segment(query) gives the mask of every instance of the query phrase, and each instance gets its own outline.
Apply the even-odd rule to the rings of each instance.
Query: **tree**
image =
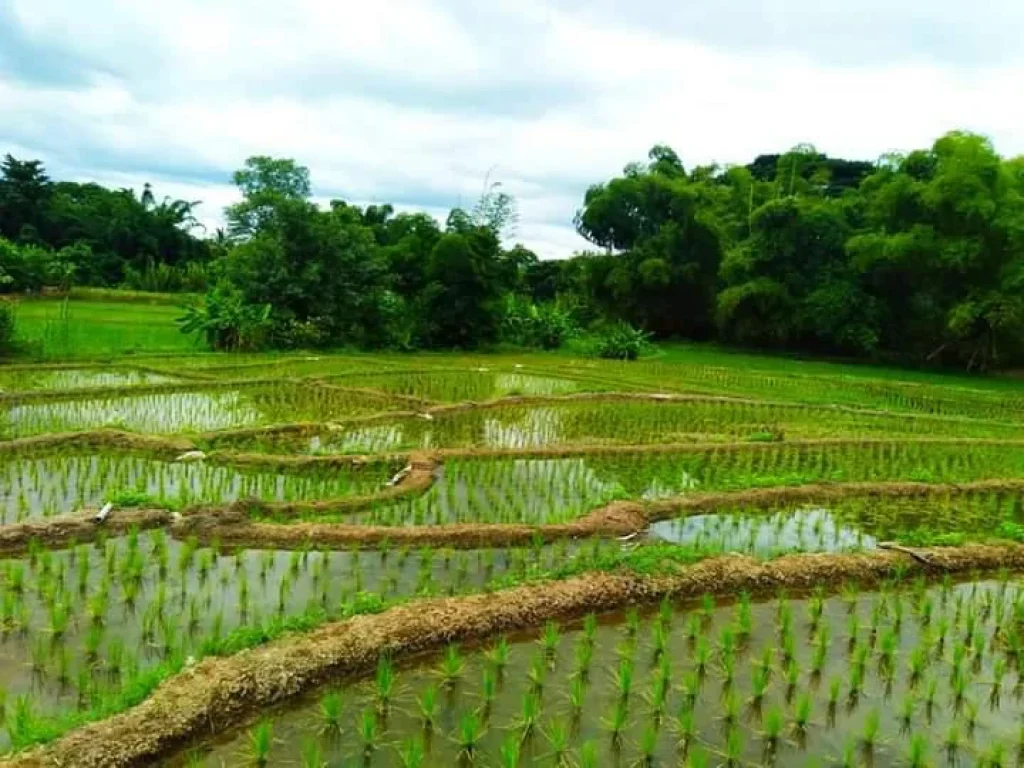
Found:
[[[847,243],[854,267],[861,275],[866,287],[885,307],[881,336],[883,345],[906,355],[924,359],[951,358],[971,366],[985,365],[999,354],[1000,347],[1016,347],[1020,265],[1024,247],[1024,210],[1020,179],[1012,162],[1003,161],[985,137],[956,131],[939,138],[930,149],[890,158],[862,186],[867,202],[864,228]]]
[[[706,183],[690,183],[676,154],[665,147],[655,147],[650,154],[652,162],[644,172],[630,171],[604,185],[592,186],[585,195],[584,206],[576,215],[576,230],[591,242],[619,255],[609,271],[597,276],[602,284],[592,289],[609,315],[637,324],[661,336],[678,335],[705,337],[711,330],[711,314],[722,247],[722,232],[716,218],[703,212],[715,194]]]
[[[369,228],[351,221],[343,210],[324,212],[305,200],[281,197],[275,204],[272,217],[265,219],[253,235],[228,253],[224,267],[224,277],[238,288],[247,304],[272,306],[276,329],[279,334],[302,333],[312,341],[340,343],[358,343],[367,324],[375,322],[376,301],[385,286],[385,262]]]
[[[23,242],[42,242],[46,234],[47,225],[46,214],[52,186],[39,160],[19,161],[8,153],[0,165],[0,237]]]
[[[244,167],[233,174],[233,181],[242,193],[243,200],[227,208],[226,213],[229,234],[237,240],[251,237],[265,226],[273,215],[276,206],[288,201],[299,201],[308,199],[311,193],[310,170],[291,159],[282,159],[265,156],[254,156],[247,159]]]
[[[498,260],[500,248],[497,237],[490,228],[480,227],[465,233],[451,232],[439,238],[430,255],[427,272],[427,285],[424,292],[426,339],[432,346],[473,348],[496,340],[501,316],[502,276]]]
[[[501,190],[501,182],[489,182],[489,173],[484,183],[484,189],[473,210],[470,220],[473,226],[486,228],[490,229],[500,242],[514,238],[519,219],[518,208],[515,198]]]

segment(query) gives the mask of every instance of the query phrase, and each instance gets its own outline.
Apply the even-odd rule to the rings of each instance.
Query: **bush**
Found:
[[[544,349],[555,349],[561,347],[565,342],[579,334],[579,329],[570,312],[555,302],[536,304],[525,298],[511,295],[506,300],[502,322],[502,340],[523,347],[532,347]]]
[[[11,292],[39,291],[43,286],[49,284],[56,265],[56,256],[51,250],[32,245],[18,245],[0,237],[0,274],[4,275],[0,290]]]
[[[642,351],[647,347],[650,333],[634,328],[626,322],[618,322],[601,327],[593,335],[594,354],[599,357],[607,359],[630,360],[636,360]]]
[[[218,350],[243,351],[257,350],[266,346],[273,326],[270,305],[254,305],[246,304],[240,291],[228,282],[220,282],[206,294],[204,303],[186,307],[184,316],[178,319],[181,332],[188,334],[198,332],[203,334],[211,348]]]
[[[315,349],[327,346],[331,340],[331,333],[324,320],[319,318],[313,318],[302,321],[292,318],[277,323],[273,330],[273,344],[274,348],[293,349]]]

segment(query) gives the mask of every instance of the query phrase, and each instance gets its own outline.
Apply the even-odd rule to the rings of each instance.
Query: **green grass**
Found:
[[[126,354],[188,352],[200,349],[195,338],[181,335],[175,321],[183,312],[178,306],[108,301],[45,299],[22,300],[18,305],[16,318],[18,337],[26,346],[26,357],[46,360],[103,358]]]
[[[1009,377],[971,375],[953,370],[943,371],[873,364],[864,362],[841,362],[756,353],[720,347],[716,345],[681,342],[667,342],[655,345],[654,351],[640,362],[663,363],[667,366],[682,365],[717,366],[783,376],[839,377],[857,379],[877,379],[885,382],[967,387],[1000,391],[1021,392],[1020,381]]]

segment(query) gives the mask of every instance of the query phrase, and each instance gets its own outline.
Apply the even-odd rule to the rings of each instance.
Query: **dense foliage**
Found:
[[[155,199],[148,187],[139,198],[132,191],[48,180],[39,163],[6,157],[0,178],[0,277],[7,292],[78,283],[208,293],[183,319],[184,329],[202,331],[216,348],[303,347],[471,348],[501,342],[552,349],[574,339],[598,355],[633,358],[649,336],[715,340],[751,347],[984,368],[1024,360],[1024,158],[1002,159],[984,137],[954,131],[928,149],[883,157],[876,163],[830,158],[803,144],[782,155],[762,155],[746,166],[686,168],[671,147],[655,146],[647,162],[628,165],[620,176],[589,188],[574,222],[578,232],[600,249],[560,261],[541,261],[523,246],[507,247],[517,220],[514,200],[491,184],[472,210],[454,209],[443,226],[425,213],[396,213],[390,205],[357,206],[336,199],[326,208],[314,204],[309,170],[291,160],[256,156],[233,176],[243,199],[226,210],[227,228],[215,238],[197,239],[191,203]]]
[[[596,303],[603,314],[633,322],[662,336],[708,337],[753,346],[864,356],[895,356],[909,360],[938,360],[978,367],[1023,359],[1024,342],[1024,157],[1004,161],[985,138],[967,133],[949,133],[927,150],[883,157],[877,165],[831,159],[804,145],[783,156],[764,156],[745,167],[699,167],[688,173],[673,150],[655,146],[646,165],[628,165],[622,176],[589,189],[576,221],[578,231],[605,252],[583,255],[560,265],[556,290]]]
[[[45,286],[61,286],[68,283],[101,286],[125,285],[142,290],[201,290],[204,286],[201,264],[209,257],[210,243],[196,236],[198,225],[191,212],[197,203],[168,199],[157,201],[148,184],[140,195],[129,189],[111,190],[94,183],[52,182],[39,160],[22,161],[7,155],[0,164],[0,273],[11,277],[1,288],[7,291],[35,291]]]
[[[521,287],[523,272],[538,259],[520,245],[506,251],[500,241],[515,222],[513,200],[492,186],[471,212],[453,209],[444,227],[425,213],[395,214],[391,205],[360,207],[335,199],[325,210],[310,201],[309,171],[290,160],[254,156],[234,177],[243,199],[226,211],[231,244],[213,267],[217,278],[201,307],[192,308],[183,326],[188,330],[203,330],[214,347],[255,348],[265,345],[308,348],[351,344],[374,347],[474,347],[499,341],[507,302]]]

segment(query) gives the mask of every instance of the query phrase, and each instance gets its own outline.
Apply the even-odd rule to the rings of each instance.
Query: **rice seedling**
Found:
[[[450,687],[456,684],[460,678],[464,669],[465,662],[460,652],[457,644],[449,644],[444,653],[439,671],[443,682],[445,686]]]
[[[332,691],[327,693],[320,699],[319,706],[321,721],[320,728],[322,734],[336,736],[341,733],[341,725],[343,705],[342,694],[338,691]]]
[[[515,724],[515,729],[519,732],[521,740],[526,740],[535,734],[539,727],[539,722],[541,714],[541,699],[535,694],[531,692],[527,692],[522,696],[520,704],[520,715]]]
[[[542,635],[540,641],[545,653],[549,659],[552,659],[557,651],[560,640],[560,634],[557,622],[550,621],[545,623]]]
[[[860,743],[863,750],[868,754],[873,751],[877,743],[881,720],[880,712],[877,709],[873,709],[868,712],[863,725],[860,738]]]
[[[738,728],[733,727],[729,730],[726,737],[726,745],[724,765],[734,768],[738,766],[742,765],[742,759],[745,746],[745,740],[742,731]]]
[[[362,752],[365,758],[369,757],[377,750],[380,731],[380,725],[376,711],[372,709],[364,709],[358,723],[358,728],[360,743],[362,748]]]
[[[805,734],[810,723],[813,705],[810,694],[805,692],[798,697],[793,712],[793,726],[795,731],[801,735]]]
[[[386,656],[381,656],[378,661],[375,679],[375,694],[377,710],[380,715],[385,716],[389,710],[395,695],[397,681],[394,666],[390,659]]]
[[[561,768],[572,765],[570,752],[571,734],[567,725],[560,719],[554,718],[542,732],[544,737],[548,743],[549,751],[549,758],[552,764]]]
[[[543,656],[535,656],[530,663],[527,675],[530,690],[540,696],[543,692],[544,686],[547,678],[548,666],[547,659]]]
[[[572,716],[574,720],[578,720],[580,717],[584,708],[587,688],[586,683],[582,677],[578,676],[574,676],[570,681],[569,700]]]
[[[456,732],[452,737],[458,748],[458,756],[460,760],[472,762],[476,759],[481,741],[486,731],[478,716],[473,712],[466,712],[461,715]]]
[[[521,740],[514,734],[509,734],[509,736],[503,741],[499,751],[500,764],[502,768],[515,768],[520,764],[521,746]]]
[[[963,744],[963,737],[957,723],[953,722],[949,727],[944,740],[944,745],[948,758],[951,762],[955,760]]]
[[[301,762],[302,768],[324,768],[327,764],[324,759],[322,747],[319,742],[313,739],[307,739],[303,741],[301,751]]]
[[[508,664],[510,649],[507,638],[502,635],[486,653],[486,658],[500,674]]]
[[[424,730],[429,732],[433,730],[436,724],[438,715],[439,705],[437,698],[437,688],[432,685],[428,685],[423,690],[421,694],[417,699],[417,704],[420,721]]]
[[[625,699],[620,698],[614,702],[608,715],[602,721],[602,725],[609,734],[614,745],[620,744],[623,734],[629,723],[628,705]]]
[[[273,743],[273,731],[271,723],[267,720],[263,720],[251,729],[248,736],[250,749],[249,756],[250,764],[258,766],[265,766],[269,764],[270,754]]]

